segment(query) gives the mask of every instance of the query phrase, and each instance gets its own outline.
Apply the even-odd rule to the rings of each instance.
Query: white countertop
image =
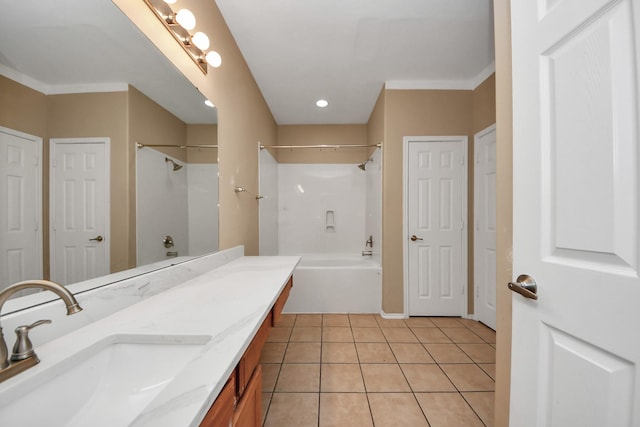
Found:
[[[54,340],[35,349],[41,360],[40,364],[4,382],[1,386],[12,388],[46,370],[108,336],[116,334],[189,335],[204,335],[212,337],[201,351],[163,390],[130,426],[165,426],[169,427],[198,426],[224,385],[293,272],[300,258],[295,256],[279,256],[275,257],[242,257],[177,286]],[[94,425],[101,425],[100,419]]]

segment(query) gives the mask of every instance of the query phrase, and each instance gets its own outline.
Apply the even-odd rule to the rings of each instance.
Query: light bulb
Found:
[[[191,38],[192,43],[198,48],[203,51],[207,50],[210,46],[210,42],[208,37],[205,33],[201,32],[196,32]]]
[[[187,9],[180,9],[176,16],[176,22],[180,25],[187,30],[192,30],[196,25],[196,19],[192,12]]]
[[[177,0],[164,0],[164,2],[168,4],[172,4],[176,3]]]
[[[205,105],[209,107],[213,108],[216,106],[211,101],[207,99],[207,100],[204,101]]]
[[[324,108],[328,106],[328,101],[323,99],[320,99],[316,101],[316,105],[321,108]]]
[[[220,67],[222,62],[222,59],[219,53],[215,51],[211,51],[206,54],[206,60],[208,64],[215,68]]]

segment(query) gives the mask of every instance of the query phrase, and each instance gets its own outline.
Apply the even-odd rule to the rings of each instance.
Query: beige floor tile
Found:
[[[475,362],[478,363],[495,363],[495,349],[488,344],[476,344],[462,343],[457,345]]]
[[[346,314],[323,314],[323,326],[337,326],[350,327],[349,316]]]
[[[484,425],[480,419],[459,393],[416,393],[416,397],[426,416],[431,427],[483,427]]]
[[[477,365],[483,370],[495,381],[495,377],[496,365],[494,364],[488,364],[482,363]]]
[[[322,326],[322,314],[296,314],[295,326],[315,326],[319,327]]]
[[[373,425],[367,395],[363,393],[320,393],[320,412],[319,427],[372,427]]]
[[[263,392],[262,395],[262,423],[264,424],[268,410],[270,402],[272,397],[272,393],[268,392],[270,393]]]
[[[356,343],[356,347],[358,355],[359,361],[361,364],[374,363],[397,363],[394,355],[390,347],[387,343]]]
[[[265,422],[264,427],[317,427],[318,423],[319,405],[319,393],[274,393],[272,397],[268,413]]]
[[[382,330],[378,327],[352,327],[352,331],[355,342],[386,342],[386,337],[382,334]]]
[[[295,326],[292,330],[290,342],[321,342],[322,327],[317,327]]]
[[[376,427],[427,427],[428,424],[413,394],[411,393],[369,393],[368,398],[374,422]]]
[[[431,317],[429,318],[436,326],[441,327],[461,327],[465,325],[460,321],[463,319],[452,317]]]
[[[434,359],[430,356],[421,343],[389,343],[390,346],[399,364],[400,363],[435,363]]]
[[[440,366],[459,391],[494,391],[495,383],[481,368],[474,364],[442,364]]]
[[[279,364],[262,364],[262,388],[263,392],[271,392],[274,390],[275,386],[277,380],[281,365]]]
[[[475,333],[482,338],[485,342],[493,344],[496,343],[496,332],[487,327],[482,326],[484,327],[482,328],[474,328],[472,329],[474,333]]]
[[[287,327],[285,326],[292,327],[294,324],[296,319],[296,315],[294,314],[283,314],[282,313],[281,318],[277,324],[274,326],[279,327]]]
[[[471,329],[462,327],[455,328],[441,327],[442,332],[446,335],[455,343],[484,343],[484,340],[474,333]]]
[[[377,314],[375,318],[377,322],[380,327],[399,327],[406,328],[407,326],[404,321],[403,319],[386,319]]]
[[[438,328],[415,328],[411,328],[411,329],[421,343],[451,343],[452,341]]]
[[[265,344],[261,353],[260,362],[263,363],[282,363],[283,358],[287,347],[287,343],[265,343]]]
[[[267,338],[267,342],[288,342],[292,331],[292,327],[273,327],[269,332],[269,334]]]
[[[284,363],[320,363],[321,349],[321,343],[299,342],[293,342],[288,344],[284,359]]]
[[[407,319],[404,319],[405,324],[410,327],[433,327],[437,326],[432,322],[432,320],[426,317],[411,317]]]
[[[382,327],[382,332],[387,340],[389,342],[418,343],[418,340],[409,327],[404,328],[394,327],[390,328],[386,327]]]
[[[423,344],[426,349],[437,363],[470,363],[473,361],[455,344],[446,344],[431,343],[427,344]]]
[[[275,388],[275,392],[319,392],[320,380],[320,364],[283,364]]]
[[[472,319],[465,319],[461,318],[457,321],[466,327],[473,329],[480,328],[484,328],[487,327],[480,322]]]
[[[322,363],[359,363],[355,345],[354,343],[340,343],[326,342],[322,344]]]
[[[413,392],[439,392],[456,391],[455,387],[439,367],[437,364],[402,364],[401,368]]]
[[[411,390],[398,364],[364,364],[360,365],[367,392],[380,392],[384,393],[395,392],[409,392]]]
[[[322,328],[322,342],[353,342],[354,340],[350,327],[340,327],[326,326]]]
[[[371,314],[349,314],[350,323],[352,327],[378,327],[378,324],[375,318],[375,315]]]
[[[322,364],[321,369],[321,387],[320,391],[323,393],[330,392],[365,392],[364,384],[359,364]]]
[[[494,427],[494,402],[495,396],[494,392],[464,392],[462,395],[480,417],[487,427]]]

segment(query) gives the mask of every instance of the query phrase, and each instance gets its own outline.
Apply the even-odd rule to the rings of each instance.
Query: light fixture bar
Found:
[[[148,7],[153,11],[155,16],[162,22],[165,27],[173,36],[183,48],[204,74],[207,74],[208,68],[204,52],[194,45],[191,41],[191,34],[176,22],[175,18],[176,14],[166,2],[162,0],[144,0]]]

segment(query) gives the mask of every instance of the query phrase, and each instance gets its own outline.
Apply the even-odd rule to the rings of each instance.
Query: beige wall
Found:
[[[217,129],[217,125],[195,124],[187,124],[187,145],[191,146],[198,145],[218,145]],[[187,150],[187,159],[188,163],[218,163],[218,148],[193,148]]]
[[[45,95],[0,75],[0,126],[5,127],[43,138],[45,137],[46,129],[46,99]]]
[[[112,272],[124,270],[135,265],[135,251],[131,252],[130,238],[131,234],[129,212],[132,208],[128,192],[132,183],[130,156],[127,150],[128,137],[127,132],[127,92],[113,92],[111,93],[95,93],[47,96],[47,138],[109,137],[111,146],[110,193],[111,200],[110,267]],[[45,236],[44,241],[45,277],[49,277],[49,258],[48,221],[44,221]],[[49,201],[48,192],[44,191],[43,211],[44,219],[49,217]],[[48,177],[48,162],[43,162],[43,176]],[[44,158],[49,159],[49,145],[45,142]],[[134,264],[130,263],[133,256]],[[48,181],[44,188],[48,188]],[[135,238],[133,247],[135,250]]]
[[[462,90],[386,90],[385,99],[385,135],[383,147],[383,246],[382,250],[383,282],[383,311],[387,313],[404,313],[403,281],[403,246],[404,242],[403,225],[403,137],[408,136],[470,135],[472,120],[472,91]]]
[[[513,278],[511,258],[512,254],[513,201],[512,194],[513,165],[512,158],[512,109],[510,0],[494,0],[496,77],[497,123],[497,275],[497,338],[496,361],[495,418],[495,427],[507,427],[509,423],[509,407],[511,356],[511,323],[512,319],[511,304],[512,295],[505,285]]]
[[[277,127],[277,144],[286,146],[319,145],[367,145],[367,126],[363,124],[355,124],[353,125],[281,125]],[[360,163],[367,160],[367,148],[352,148],[330,149],[280,149],[275,153],[278,163]]]
[[[247,255],[257,255],[259,251],[258,214],[258,202],[251,194],[258,194],[258,143],[275,146],[277,138],[276,123],[266,103],[215,2],[211,1],[187,0],[181,1],[181,6],[193,11],[198,21],[198,29],[207,33],[212,40],[212,47],[222,55],[222,66],[217,69],[210,68],[207,74],[203,74],[143,2],[132,2],[128,0],[113,0],[145,34],[155,44],[200,91],[218,107],[218,132],[220,184],[220,250],[242,244]],[[247,188],[247,193],[235,193],[234,186]]]

